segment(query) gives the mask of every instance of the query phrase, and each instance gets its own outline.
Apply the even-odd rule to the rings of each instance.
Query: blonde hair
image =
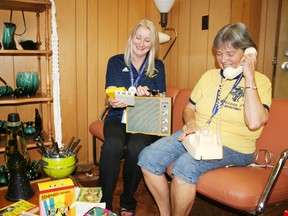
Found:
[[[132,30],[130,35],[128,39],[124,55],[124,60],[127,66],[130,67],[131,65],[131,60],[134,58],[132,48],[132,40],[137,30],[140,26],[143,26],[150,30],[151,34],[151,42],[152,44],[150,49],[148,52],[148,56],[147,73],[148,75],[154,73],[155,63],[155,59],[158,59],[159,51],[159,38],[158,31],[156,27],[152,21],[147,19],[141,19],[135,26]]]

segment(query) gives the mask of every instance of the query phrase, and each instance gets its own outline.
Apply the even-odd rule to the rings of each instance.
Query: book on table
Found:
[[[106,205],[106,203],[101,203],[102,193],[102,188],[100,187],[75,187],[76,207],[76,215],[83,215],[90,210],[95,207],[97,207],[105,209]]]
[[[86,202],[99,203],[101,201],[102,195],[102,191],[101,187],[76,187],[75,190],[76,202]]]
[[[0,215],[3,216],[12,216],[23,215],[26,213],[31,213],[33,214],[39,211],[39,206],[36,205],[24,200],[20,200],[20,201],[15,202],[1,209],[0,210]]]

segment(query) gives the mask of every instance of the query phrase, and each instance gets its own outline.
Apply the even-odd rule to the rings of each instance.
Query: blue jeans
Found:
[[[184,131],[180,130],[169,137],[165,137],[160,139],[154,143],[149,146],[145,147],[139,156],[138,164],[139,166],[156,175],[162,175],[173,161],[174,163],[171,173],[173,177],[175,175],[186,182],[192,184],[196,184],[200,176],[208,171],[223,167],[230,165],[237,166],[245,166],[251,163],[255,154],[246,154],[240,153],[224,146],[223,147],[223,159],[217,160],[197,160],[192,157],[186,150],[182,144],[178,139],[180,134]]]

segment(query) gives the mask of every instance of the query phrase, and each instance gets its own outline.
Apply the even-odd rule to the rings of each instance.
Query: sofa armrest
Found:
[[[268,180],[264,190],[259,200],[256,211],[257,215],[263,213],[264,209],[267,204],[272,191],[283,168],[287,159],[288,159],[288,149],[287,149],[282,152],[274,166],[270,176]]]

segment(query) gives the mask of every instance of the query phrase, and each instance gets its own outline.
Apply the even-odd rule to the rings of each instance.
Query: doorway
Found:
[[[288,0],[282,0],[280,4],[279,17],[279,27],[278,42],[276,43],[277,51],[277,61],[275,69],[275,72],[273,76],[273,83],[274,87],[273,92],[273,98],[282,99],[288,99],[288,23]]]

